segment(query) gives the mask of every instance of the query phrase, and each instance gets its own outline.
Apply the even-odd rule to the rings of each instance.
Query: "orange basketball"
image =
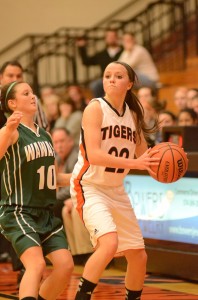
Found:
[[[188,166],[188,159],[186,154],[182,148],[178,145],[173,143],[168,142],[164,142],[158,144],[152,148],[152,151],[156,150],[160,151],[152,155],[152,157],[159,157],[160,161],[158,166],[152,166],[151,169],[156,173],[156,177],[151,174],[150,174],[154,179],[162,183],[171,183],[176,181],[183,177],[187,170]]]

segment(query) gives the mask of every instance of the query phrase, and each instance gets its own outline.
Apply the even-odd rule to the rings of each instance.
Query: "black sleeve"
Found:
[[[87,53],[87,48],[85,47],[79,47],[79,53],[81,57],[83,64],[87,66],[96,65],[98,65],[98,54],[96,53],[95,55],[89,56]]]

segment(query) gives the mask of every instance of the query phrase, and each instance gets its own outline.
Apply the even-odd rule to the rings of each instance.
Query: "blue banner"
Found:
[[[176,182],[169,184],[160,183],[149,176],[139,175],[128,175],[125,179],[125,188],[130,198],[133,207],[141,228],[144,238],[181,242],[194,244],[198,244],[198,178],[188,178],[186,177],[182,178]]]

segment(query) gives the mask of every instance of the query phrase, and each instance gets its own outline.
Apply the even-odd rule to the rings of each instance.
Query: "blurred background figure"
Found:
[[[137,90],[137,96],[141,103],[141,101],[147,101],[152,98],[154,98],[158,99],[158,96],[157,89],[145,86],[143,86]]]
[[[57,128],[64,127],[70,134],[74,141],[75,145],[79,145],[79,140],[81,127],[82,113],[82,111],[75,108],[75,104],[72,99],[66,96],[61,98],[58,105],[58,109],[60,113],[60,115],[55,122],[54,127]]]
[[[175,126],[177,121],[175,114],[170,111],[166,110],[159,112],[158,118],[159,126],[159,130],[160,131],[156,132],[155,139],[155,144],[157,144],[163,142],[163,128],[169,126]]]
[[[56,121],[60,114],[59,111],[59,103],[60,99],[59,95],[55,94],[49,94],[49,95],[42,99],[43,107],[43,109],[45,113],[47,119],[48,125],[48,131],[51,132],[54,127]]]
[[[150,87],[155,88],[159,85],[159,74],[151,55],[146,48],[136,43],[136,42],[135,38],[133,34],[129,32],[124,32],[122,38],[122,43],[124,50],[121,54],[118,60],[126,63],[130,65],[134,70],[137,75],[139,84],[139,88],[141,86],[146,86]]]
[[[49,85],[46,85],[40,88],[40,97],[42,100],[49,96],[54,94],[56,93],[54,88],[53,87]]]
[[[191,107],[196,113],[198,117],[198,94],[192,98],[191,103]]]
[[[178,123],[177,121],[178,126],[191,126],[198,125],[198,118],[196,112],[192,109],[188,108],[184,108],[186,109],[183,109],[179,112],[178,117]]]
[[[68,95],[72,100],[74,103],[76,111],[77,110],[84,111],[85,107],[86,107],[90,100],[86,97],[84,92],[82,88],[80,86],[76,85],[72,85],[68,87],[66,91]]]
[[[188,92],[188,88],[184,86],[180,86],[182,87],[178,87],[175,91],[174,96],[174,101],[176,108],[177,108],[178,112],[183,109],[187,108],[187,104],[188,100],[187,96]]]
[[[77,44],[82,61],[85,66],[99,65],[101,72],[101,77],[107,65],[112,62],[118,60],[119,57],[123,49],[122,48],[119,43],[119,39],[117,30],[111,29],[107,29],[105,33],[105,48],[93,55],[88,55],[88,52],[86,40],[82,38],[77,40],[76,44]],[[100,78],[90,83],[90,88],[94,97],[100,97],[104,96],[103,84],[102,83],[102,78]]]
[[[57,190],[57,203],[54,208],[55,215],[63,220],[64,225],[67,236],[68,242],[70,246],[72,255],[75,256],[75,261],[79,263],[84,263],[93,249],[90,241],[89,234],[72,203],[70,196],[70,187],[62,187]],[[77,160],[78,152],[78,146],[76,146],[72,137],[69,133],[65,128],[54,128],[52,131],[52,138],[56,155],[56,160],[59,172],[67,173],[71,173]]]
[[[187,95],[187,106],[188,108],[192,108],[192,102],[193,98],[198,97],[198,89],[196,88],[190,88],[189,90],[188,88]]]
[[[160,101],[155,97],[153,97],[148,95],[145,97],[140,97],[140,102],[142,105],[144,112],[144,119],[146,124],[148,128],[152,128],[155,124],[157,119],[158,119],[158,115],[160,111],[164,110],[166,106],[166,102],[164,101]],[[146,137],[146,140],[149,147],[151,147],[155,145],[155,140],[156,136],[155,133],[153,133]]]

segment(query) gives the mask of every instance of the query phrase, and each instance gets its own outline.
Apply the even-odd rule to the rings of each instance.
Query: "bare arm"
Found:
[[[57,173],[57,187],[62,187],[69,186],[70,184],[70,182],[71,174],[59,173]]]
[[[1,129],[0,132],[0,160],[4,156],[8,148],[17,141],[18,137],[18,133],[17,128],[19,124],[22,117],[22,113],[17,111],[13,113],[7,120],[6,126]]]
[[[145,143],[144,145],[144,141],[141,147],[140,145],[138,148],[139,155],[145,147],[146,152],[137,159],[128,159],[121,157],[116,157],[105,152],[101,148],[101,126],[103,117],[100,105],[98,101],[96,101],[87,106],[84,112],[83,117],[82,123],[83,127],[86,146],[88,157],[90,164],[110,167],[130,169],[134,169],[147,170],[152,172],[149,166],[158,164],[158,159],[150,158],[150,149],[146,150]]]

